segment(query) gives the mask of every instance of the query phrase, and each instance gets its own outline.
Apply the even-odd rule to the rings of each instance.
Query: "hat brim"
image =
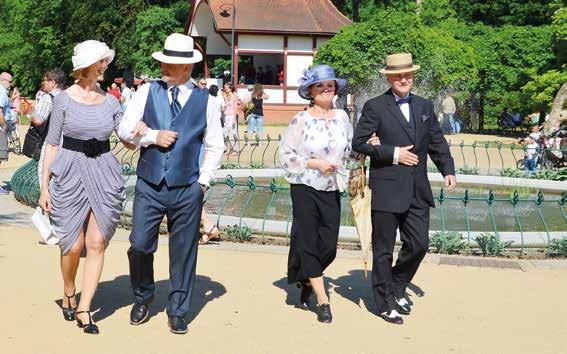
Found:
[[[314,84],[319,83],[317,82],[329,81],[334,80],[337,84],[337,89],[335,93],[336,94],[338,94],[345,90],[345,89],[347,85],[347,81],[346,79],[336,78],[327,78],[325,79],[317,80],[308,84],[309,85],[301,86],[298,89],[298,93],[300,97],[304,99],[309,100],[309,87]]]
[[[203,57],[200,51],[194,49],[193,53],[193,57],[187,58],[189,57],[184,57],[168,56],[163,54],[163,52],[156,52],[152,53],[152,57],[157,61],[169,64],[191,64],[196,63],[202,61]]]
[[[105,54],[99,57],[95,60],[89,63],[86,63],[78,67],[73,67],[73,72],[79,70],[90,67],[92,65],[105,58],[109,59],[107,64],[110,64],[114,59],[115,55],[115,51],[111,49],[110,49],[104,53]]]
[[[420,69],[420,65],[414,65],[410,68],[407,68],[395,70],[389,70],[385,68],[379,70],[380,73],[383,74],[387,75],[390,74],[398,74],[410,72],[414,72]]]

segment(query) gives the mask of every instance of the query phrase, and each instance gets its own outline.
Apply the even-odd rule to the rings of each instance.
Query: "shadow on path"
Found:
[[[91,308],[97,312],[93,314],[93,321],[99,322],[105,319],[124,307],[133,305],[133,297],[129,275],[121,275],[110,281],[104,281],[99,284]],[[221,284],[206,276],[197,275],[195,287],[193,291],[193,296],[189,312],[187,316],[188,323],[192,322],[209,302],[214,300],[226,294],[226,288]],[[168,300],[169,280],[160,280],[155,282],[155,296],[149,310],[150,319],[166,309]],[[62,299],[54,301],[61,307]],[[80,298],[80,293],[78,293],[77,300]]]

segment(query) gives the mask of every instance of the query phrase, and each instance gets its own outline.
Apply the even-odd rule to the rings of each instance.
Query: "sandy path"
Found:
[[[73,323],[65,322],[56,303],[62,294],[58,263],[58,249],[38,245],[33,229],[0,226],[0,268],[3,284],[0,296],[0,347],[3,353],[306,353],[564,353],[567,334],[567,311],[562,294],[567,292],[566,271],[533,269],[526,272],[423,264],[414,282],[427,293],[422,299],[413,295],[414,310],[404,326],[389,325],[369,312],[364,304],[372,305],[370,286],[361,273],[359,259],[338,258],[328,271],[334,322],[330,325],[319,324],[314,314],[296,309],[286,303],[285,254],[220,250],[208,247],[200,250],[196,291],[193,303],[189,333],[181,337],[167,332],[165,309],[168,272],[167,245],[160,245],[155,261],[157,292],[150,322],[136,328],[128,323],[131,300],[126,252],[129,243],[115,240],[107,251],[105,268],[94,305],[103,309],[96,314],[102,333],[97,337],[84,335]],[[290,302],[298,296],[296,288],[290,287]],[[119,230],[119,238],[127,237],[127,231]]]

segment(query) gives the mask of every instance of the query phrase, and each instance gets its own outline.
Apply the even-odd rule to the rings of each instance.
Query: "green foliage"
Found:
[[[501,256],[504,250],[505,251],[514,241],[507,241],[505,242],[498,239],[491,233],[483,233],[474,239],[477,243],[482,252],[483,256]]]
[[[538,171],[535,173],[531,175],[531,178],[537,179],[541,179],[559,181],[563,181],[567,180],[567,167],[562,167],[564,168],[556,169],[546,169]]]
[[[466,165],[456,170],[458,171],[455,171],[459,174],[470,175],[478,175],[479,173],[479,168],[474,166],[468,166]]]
[[[532,102],[532,106],[535,111],[542,109],[549,111],[556,94],[563,83],[567,82],[567,65],[563,65],[562,70],[550,70],[540,75],[534,72],[530,75],[532,79],[520,89],[528,98]]]
[[[236,169],[240,168],[239,164],[238,163],[230,162],[226,162],[221,165],[221,169]]]
[[[555,239],[551,240],[550,247],[551,253],[563,257],[567,257],[567,238],[565,237],[564,237],[560,239]]]
[[[451,0],[452,7],[454,8],[460,17],[469,22],[483,22],[484,24],[497,26],[509,24],[516,25],[536,25],[549,24],[554,11],[561,6],[561,0],[493,0],[489,1],[483,0]]]
[[[500,176],[504,177],[508,177],[519,178],[524,177],[524,172],[514,168],[506,168],[500,171]]]
[[[252,238],[252,230],[250,227],[246,226],[239,226],[235,224],[236,225],[228,226],[224,229],[227,234],[229,239],[239,242],[243,242],[250,241]]]
[[[436,253],[447,254],[458,254],[466,248],[466,244],[462,236],[459,232],[436,232],[431,238],[430,242],[431,246],[435,248]]]
[[[250,163],[250,168],[255,169],[261,169],[265,168],[265,164],[262,162],[257,162],[253,161],[251,162]]]

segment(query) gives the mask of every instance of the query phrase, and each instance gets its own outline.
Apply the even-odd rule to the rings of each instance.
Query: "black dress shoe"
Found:
[[[403,324],[403,319],[396,310],[389,310],[389,311],[378,314],[381,318],[390,323],[397,324]]]
[[[308,310],[309,308],[309,300],[313,292],[313,290],[312,286],[308,285],[305,283],[298,283],[298,287],[301,287],[301,290],[299,303],[296,307],[304,310]]]
[[[74,289],[72,296],[68,296],[65,292],[65,296],[68,300],[68,307],[65,307],[61,306],[63,315],[65,320],[68,321],[74,321],[75,319],[75,309],[71,307],[71,301],[75,296],[75,291]]]
[[[411,312],[411,308],[408,302],[403,298],[400,299],[396,298],[395,299],[395,304],[394,309],[399,313],[403,315],[409,315]]]
[[[188,330],[186,322],[184,318],[179,316],[169,316],[168,319],[168,325],[171,332],[177,334],[184,334],[188,332]]]
[[[84,333],[91,334],[100,334],[99,329],[97,325],[92,322],[91,311],[79,311],[75,314],[87,313],[89,317],[89,323],[86,324],[81,321],[78,317],[76,318],[77,324],[78,327],[83,329]]]
[[[143,323],[148,319],[149,313],[149,305],[147,304],[143,304],[135,303],[132,308],[131,310],[130,317],[130,323],[133,325],[139,325]]]
[[[317,318],[319,322],[326,323],[331,323],[332,321],[332,315],[331,311],[330,304],[321,304],[317,306]]]

